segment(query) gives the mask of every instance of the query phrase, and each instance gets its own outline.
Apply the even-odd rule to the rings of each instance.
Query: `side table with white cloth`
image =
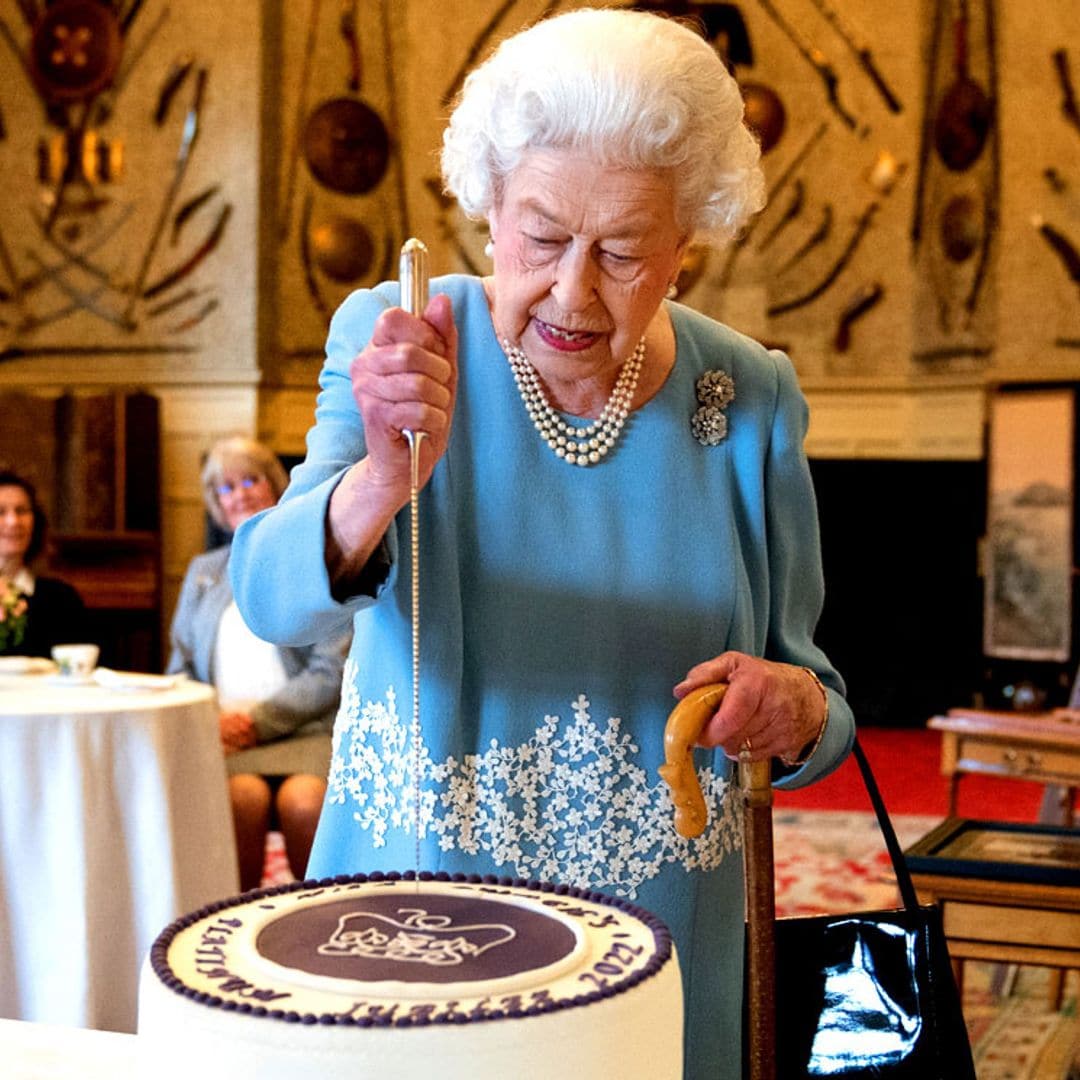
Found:
[[[0,671],[0,1017],[123,1032],[135,1031],[138,976],[141,963],[156,935],[177,916],[238,891],[236,850],[214,690],[188,679],[99,671],[95,679],[73,684],[48,674],[9,675]]]

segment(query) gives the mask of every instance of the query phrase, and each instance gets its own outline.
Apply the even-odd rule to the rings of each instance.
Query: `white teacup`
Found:
[[[99,647],[94,644],[64,644],[54,646],[51,651],[52,659],[56,662],[61,676],[76,678],[87,678],[92,675],[96,667],[99,655]]]

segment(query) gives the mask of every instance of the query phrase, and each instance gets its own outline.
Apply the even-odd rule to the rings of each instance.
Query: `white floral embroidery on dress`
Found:
[[[580,888],[610,890],[632,899],[641,883],[657,875],[664,864],[679,863],[687,870],[712,870],[741,843],[738,798],[727,798],[729,782],[709,769],[699,770],[702,790],[713,811],[703,836],[690,840],[675,833],[669,789],[637,762],[638,747],[618,718],[609,718],[603,727],[591,721],[589,700],[582,694],[572,704],[573,722],[547,714],[531,739],[518,746],[503,745],[493,738],[484,753],[435,762],[422,739],[419,748],[420,800],[419,831],[422,839],[432,834],[441,849],[489,855],[498,867],[509,866],[515,875],[556,881]],[[383,701],[361,701],[355,685],[356,666],[349,660],[344,673],[342,701],[334,731],[328,801],[341,805],[354,804],[353,820],[370,833],[373,846],[384,847],[389,829],[412,833],[414,819],[413,749],[406,724],[397,714],[395,689],[389,688]]]

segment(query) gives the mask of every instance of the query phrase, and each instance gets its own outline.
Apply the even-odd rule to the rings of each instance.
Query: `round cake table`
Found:
[[[154,689],[146,677],[132,676],[130,689],[114,676],[112,685],[63,685],[48,676],[0,676],[0,1017],[123,1032],[135,1031],[138,969],[156,935],[175,917],[239,890],[236,854],[214,689],[188,680],[164,680]]]

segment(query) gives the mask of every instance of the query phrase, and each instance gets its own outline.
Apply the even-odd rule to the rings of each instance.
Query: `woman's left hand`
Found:
[[[821,691],[813,678],[802,667],[762,659],[738,652],[729,651],[693,667],[673,690],[679,700],[696,687],[713,683],[726,683],[728,688],[716,712],[706,725],[699,739],[699,745],[710,747],[721,746],[728,758],[737,759],[742,748],[749,742],[751,759],[758,760],[783,756],[793,760],[817,738],[825,717],[825,707]]]

